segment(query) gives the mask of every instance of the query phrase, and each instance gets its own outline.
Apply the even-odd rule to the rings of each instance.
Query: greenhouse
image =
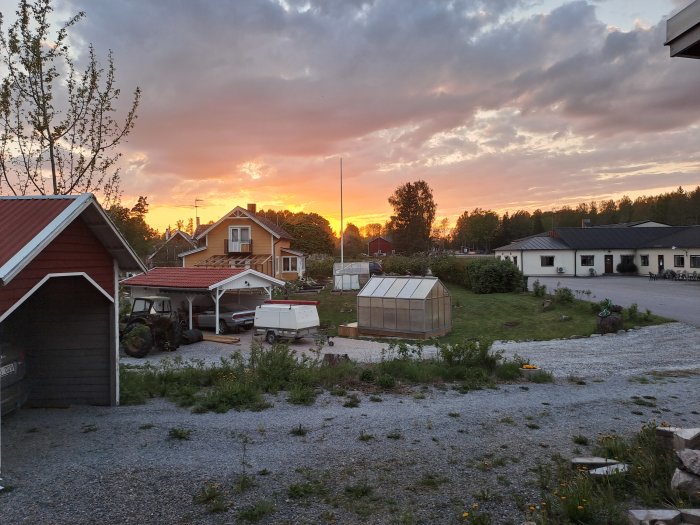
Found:
[[[387,335],[391,336],[422,339],[444,335],[450,331],[452,323],[451,301],[449,292],[439,279],[431,277],[373,276],[357,295],[358,329],[360,335]]]
[[[335,263],[333,268],[334,282],[334,290],[358,290],[364,286],[368,281],[370,277],[370,266],[369,262],[350,262],[348,263]]]

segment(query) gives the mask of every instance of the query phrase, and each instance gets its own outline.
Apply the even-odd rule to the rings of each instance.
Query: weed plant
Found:
[[[536,474],[542,494],[543,505],[530,508],[528,518],[537,523],[548,524],[568,523],[621,525],[627,523],[626,510],[633,507],[652,508],[690,508],[700,506],[700,495],[688,495],[671,488],[670,481],[676,466],[676,460],[673,451],[660,447],[656,440],[656,426],[647,424],[633,439],[627,440],[615,434],[601,436],[592,451],[593,455],[609,458],[613,458],[629,465],[629,471],[624,474],[608,476],[600,479],[591,477],[585,470],[572,470],[568,462],[560,457],[555,457],[554,470],[547,466],[539,465]]]
[[[148,364],[142,367],[120,366],[121,404],[140,404],[153,397],[166,397],[181,406],[188,406],[195,413],[213,412],[222,413],[232,409],[257,411],[271,407],[267,395],[285,391],[288,402],[295,404],[312,405],[320,391],[326,389],[339,396],[361,384],[390,391],[403,383],[429,385],[452,383],[462,392],[494,387],[496,378],[503,380],[514,380],[519,367],[518,361],[504,361],[500,353],[491,352],[491,343],[487,340],[473,339],[451,344],[438,344],[438,357],[423,360],[421,346],[411,346],[399,343],[377,363],[360,365],[351,361],[330,365],[315,357],[299,357],[285,343],[266,348],[254,343],[248,360],[237,351],[214,367],[205,366],[202,360],[165,359],[159,366]],[[355,394],[349,394],[343,406],[358,407],[361,399]],[[370,400],[381,401],[375,394]]]

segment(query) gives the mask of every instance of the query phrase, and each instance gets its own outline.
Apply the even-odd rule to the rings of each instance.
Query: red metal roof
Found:
[[[33,239],[62,212],[74,202],[76,196],[61,198],[0,198],[0,267],[4,264]]]
[[[138,275],[124,280],[121,283],[127,286],[137,286],[154,287],[176,289],[189,289],[202,290],[207,289],[221,282],[245,271],[244,269],[218,268],[203,268],[195,267],[191,268],[173,267],[156,267],[146,273]]]

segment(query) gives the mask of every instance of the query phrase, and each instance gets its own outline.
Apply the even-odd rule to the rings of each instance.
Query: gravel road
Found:
[[[461,523],[461,512],[477,502],[481,512],[490,513],[493,524],[518,523],[524,520],[519,504],[538,501],[537,479],[531,468],[541,462],[548,464],[556,451],[566,457],[585,453],[588,448],[572,443],[573,435],[584,435],[593,442],[599,433],[630,435],[652,419],[687,427],[700,427],[700,329],[676,323],[609,336],[551,342],[501,343],[495,346],[509,355],[517,353],[553,372],[558,380],[553,384],[518,383],[466,394],[439,388],[381,395],[381,402],[372,402],[368,393],[357,392],[361,404],[355,408],[343,407],[348,398],[322,394],[311,408],[287,404],[283,394],[269,399],[274,407],[262,412],[234,412],[198,415],[158,398],[138,407],[73,407],[64,410],[26,409],[2,421],[3,484],[13,489],[0,494],[1,523],[213,523],[237,523],[245,507],[265,500],[275,509],[259,523],[369,523]],[[192,500],[207,482],[218,483],[228,509],[220,514]],[[257,486],[239,493],[234,481],[244,472],[254,478]],[[172,428],[191,431],[189,441],[168,438]],[[303,497],[291,497],[289,490],[295,483],[313,492]],[[634,396],[654,399],[653,406],[638,406]],[[303,437],[289,433],[300,425],[308,431]],[[214,344],[201,342],[200,355]],[[219,352],[230,352],[230,345],[219,345]],[[647,375],[654,371],[664,371],[662,376]],[[577,375],[579,385],[567,379]]]

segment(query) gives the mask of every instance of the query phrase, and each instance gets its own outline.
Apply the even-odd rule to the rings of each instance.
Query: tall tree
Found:
[[[462,247],[467,247],[478,250],[490,251],[500,225],[498,216],[494,211],[477,208],[470,213],[465,212],[458,218],[455,230],[456,238]]]
[[[366,246],[363,240],[358,227],[351,223],[348,223],[344,231],[343,240],[343,248],[344,256],[351,258],[355,258],[366,251]]]
[[[432,191],[428,184],[421,179],[413,183],[409,182],[397,188],[388,200],[394,209],[394,213],[391,217],[390,224],[395,249],[400,252],[411,253],[429,250],[431,228],[435,217],[437,205],[434,201]]]
[[[316,213],[310,213],[300,212],[294,213],[288,210],[277,211],[271,210],[260,210],[256,214],[280,226],[292,235],[291,247],[307,254],[333,254],[335,243],[333,231],[328,220]]]
[[[116,149],[133,128],[141,91],[136,87],[130,107],[122,123],[115,120],[115,106],[121,91],[115,86],[115,70],[111,51],[108,56],[106,69],[99,65],[92,44],[88,47],[85,67],[78,73],[72,57],[76,55],[69,47],[69,30],[85,16],[81,11],[56,30],[50,24],[51,0],[19,0],[17,19],[5,32],[0,13],[0,54],[6,75],[0,87],[0,194],[72,194],[92,191],[100,193],[106,207],[119,201],[120,175],[116,163],[120,156]]]
[[[369,223],[361,227],[361,232],[364,238],[371,240],[382,235],[384,233],[384,229],[380,223]]]
[[[107,209],[107,213],[125,238],[131,246],[143,260],[152,252],[155,245],[160,239],[158,232],[149,226],[146,222],[146,215],[148,211],[148,206],[147,197],[140,196],[136,204],[130,209],[119,204],[114,204]]]

